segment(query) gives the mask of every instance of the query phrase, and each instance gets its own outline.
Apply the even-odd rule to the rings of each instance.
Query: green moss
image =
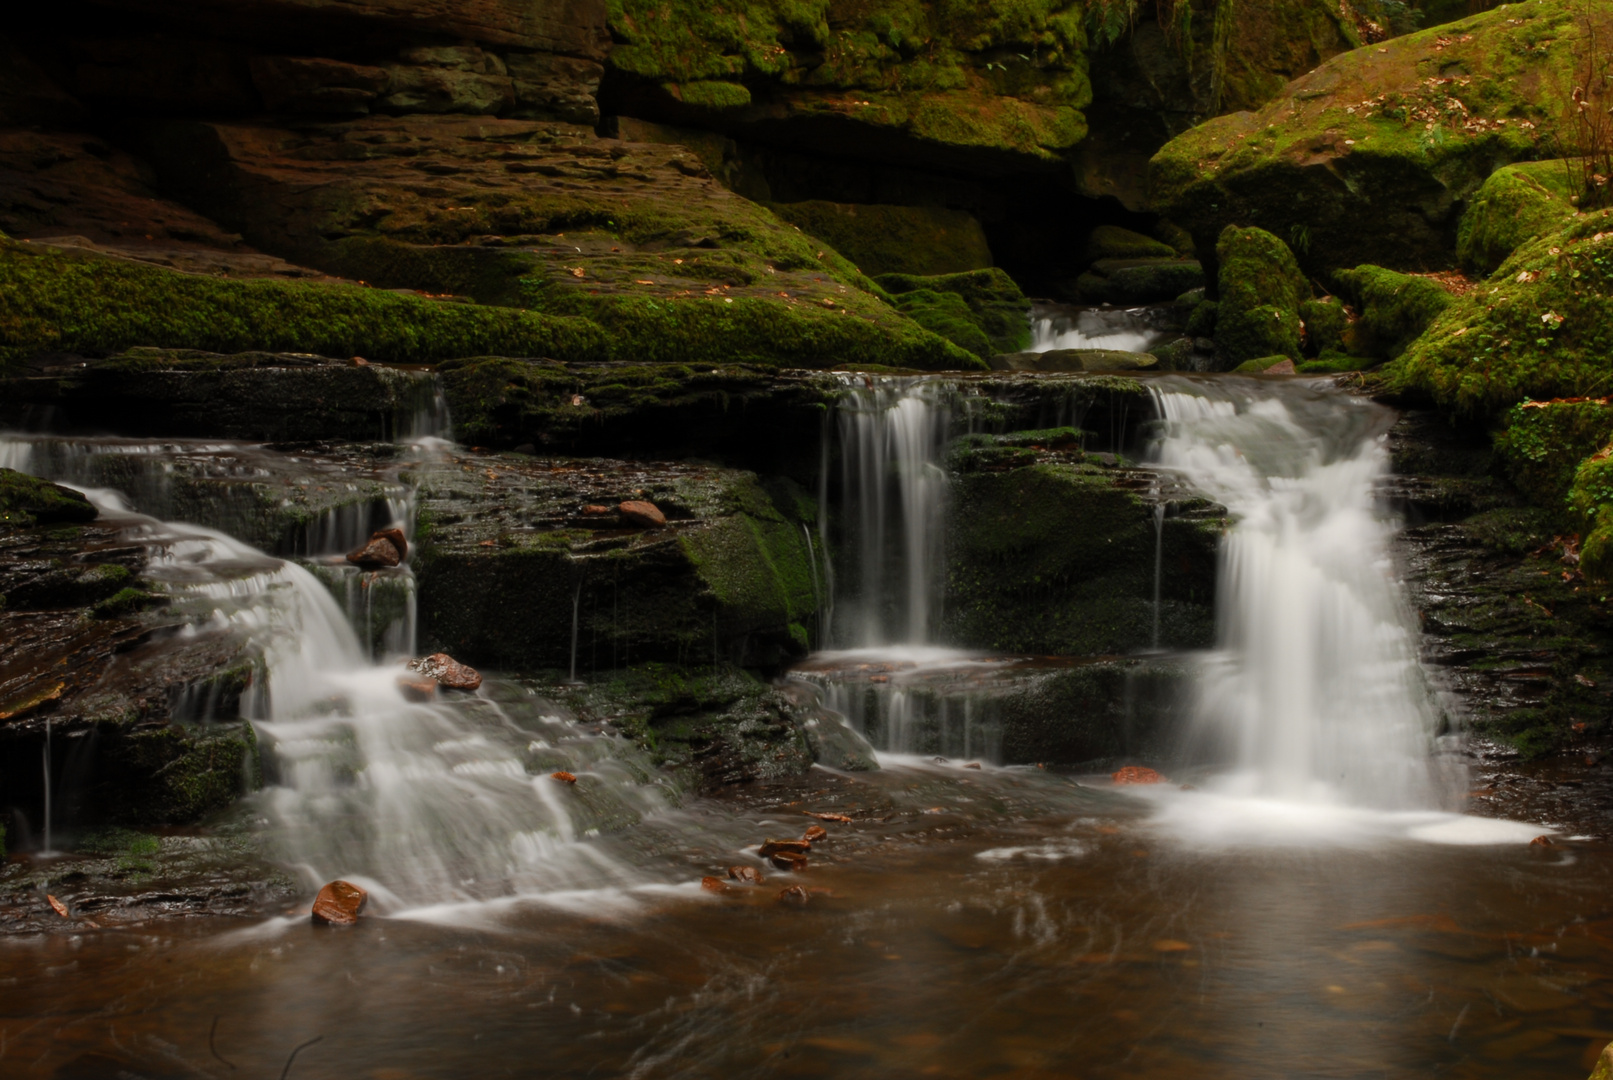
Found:
[[[1164,258],[1174,258],[1178,253],[1172,245],[1118,226],[1104,225],[1094,229],[1087,240],[1086,257],[1093,262],[1110,259]]]
[[[0,364],[52,352],[107,353],[142,345],[236,353],[255,349],[414,362],[493,353],[585,359],[602,357],[607,347],[605,333],[585,320],[473,305],[435,302],[356,286],[273,281],[234,281],[184,274],[149,265],[0,241]]]
[[[1194,306],[1183,331],[1192,338],[1210,338],[1214,336],[1219,316],[1219,302],[1211,300],[1204,300]]]
[[[875,282],[890,294],[897,308],[921,325],[986,359],[997,353],[1016,352],[1029,346],[1031,338],[1028,315],[1030,303],[1014,281],[1001,269],[993,268],[971,272],[930,277],[900,274],[881,275]]]
[[[822,201],[771,204],[771,209],[781,218],[827,243],[869,275],[900,273],[926,276],[959,273],[992,266],[992,256],[979,220],[967,212],[937,207],[838,203]]]
[[[1580,463],[1613,440],[1613,407],[1601,401],[1526,402],[1507,411],[1493,442],[1506,475],[1520,493],[1532,503],[1557,511],[1573,486]],[[1595,508],[1588,506],[1580,510],[1582,515]]]
[[[1349,315],[1342,301],[1336,297],[1329,296],[1318,299],[1304,300],[1299,306],[1299,313],[1305,327],[1307,350],[1314,355],[1342,351],[1345,347],[1345,336],[1350,324]]]
[[[1457,256],[1463,268],[1478,276],[1490,275],[1524,242],[1561,227],[1578,211],[1570,200],[1577,182],[1567,161],[1528,162],[1498,169],[1485,180],[1461,218],[1457,236]]]
[[[1174,298],[1183,292],[1203,285],[1205,280],[1201,264],[1196,261],[1177,258],[1140,258],[1136,259],[1107,259],[1098,261],[1077,279],[1077,290],[1082,300],[1090,303],[1139,304]]]
[[[91,613],[98,618],[111,618],[126,615],[163,602],[164,598],[139,588],[127,587],[120,589],[109,597],[94,605]]]
[[[718,110],[742,108],[750,104],[752,99],[750,91],[741,84],[719,80],[696,80],[676,87],[672,93],[685,104],[706,109]]]
[[[1449,304],[1426,331],[1390,368],[1391,385],[1398,390],[1426,393],[1447,410],[1468,415],[1491,417],[1527,398],[1598,397],[1613,389],[1613,211],[1582,214],[1563,228],[1522,245],[1487,283]]]
[[[1367,263],[1399,269],[1439,269],[1455,263],[1456,212],[1498,166],[1540,156],[1541,146],[1572,137],[1559,127],[1585,44],[1581,16],[1587,16],[1603,42],[1613,35],[1613,10],[1573,0],[1542,0],[1536,3],[1505,5],[1446,27],[1419,32],[1334,57],[1290,84],[1259,111],[1220,116],[1174,138],[1150,162],[1150,190],[1155,209],[1188,228],[1202,245],[1228,224],[1254,224],[1303,247],[1302,260],[1315,272]]]
[[[1247,360],[1239,364],[1232,370],[1236,373],[1245,374],[1257,374],[1286,361],[1291,362],[1291,357],[1280,354]]]
[[[98,516],[98,511],[83,494],[8,468],[0,468],[0,526],[26,527],[38,524],[92,521]]]
[[[1352,353],[1392,359],[1404,352],[1453,302],[1453,296],[1436,282],[1424,277],[1399,273],[1369,264],[1350,270],[1339,270],[1333,275],[1337,286],[1359,312],[1359,317],[1346,334],[1346,346]]]
[[[1580,566],[1585,575],[1593,581],[1606,582],[1613,579],[1613,456],[1604,450],[1588,458],[1576,469],[1567,498],[1568,509],[1577,521],[1584,535],[1580,551]]]
[[[1338,353],[1329,353],[1316,359],[1303,361],[1296,365],[1296,371],[1302,374],[1335,374],[1365,371],[1378,366],[1384,362],[1380,357],[1361,357]]]
[[[1227,226],[1217,241],[1219,300],[1216,322],[1216,340],[1219,351],[1233,364],[1278,354],[1296,359],[1300,358],[1300,305],[1312,292],[1286,243],[1262,229]]]

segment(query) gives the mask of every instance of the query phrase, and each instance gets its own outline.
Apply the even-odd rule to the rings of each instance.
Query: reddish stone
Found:
[[[557,781],[568,784],[574,784],[578,781],[576,776],[566,771],[557,771],[551,774],[551,778]]]
[[[365,545],[346,556],[347,561],[365,569],[374,569],[396,567],[402,561],[398,547],[388,538],[375,533]]]
[[[438,684],[435,680],[423,675],[403,675],[398,677],[396,683],[405,700],[413,702],[426,702],[435,698]]]
[[[834,813],[818,812],[802,812],[809,816],[822,820],[848,824],[852,822],[852,818],[846,815]]]
[[[703,890],[721,893],[725,893],[730,891],[730,887],[720,878],[713,876],[706,876],[701,879],[701,887]]]
[[[1157,771],[1150,768],[1139,766],[1126,766],[1112,774],[1113,783],[1117,785],[1140,784],[1153,784],[1165,782],[1165,777]]]
[[[368,902],[367,891],[344,880],[335,880],[325,885],[318,894],[312,908],[312,918],[315,924],[338,925],[353,925]]]
[[[792,852],[778,851],[768,856],[769,860],[773,866],[781,870],[792,872],[799,872],[805,870],[808,864],[806,855]]]
[[[800,885],[793,885],[780,891],[777,898],[778,902],[792,904],[798,906],[804,905],[809,902],[810,895],[807,889]]]
[[[827,830],[820,826],[813,825],[808,827],[803,835],[802,839],[809,844],[824,838],[828,835]]]
[[[601,516],[611,513],[611,507],[594,504],[585,505],[582,512],[584,516]]]
[[[1266,368],[1261,373],[1268,375],[1291,374],[1296,374],[1296,369],[1292,359],[1285,359]]]
[[[745,866],[729,867],[727,873],[729,878],[750,884],[762,884],[765,880],[760,872],[753,867]]]
[[[454,660],[446,654],[438,653],[409,661],[408,667],[412,670],[435,680],[442,685],[451,689],[470,691],[476,690],[482,684],[482,678],[476,670]]]
[[[759,855],[765,858],[778,853],[805,855],[810,852],[810,842],[806,840],[780,840],[768,839],[758,850]]]
[[[653,503],[642,501],[624,501],[616,507],[627,524],[645,528],[658,528],[666,525],[666,517]]]
[[[978,770],[982,769],[982,765],[978,762],[969,762],[964,765],[964,768],[969,769]]]
[[[392,543],[398,553],[400,561],[407,557],[409,546],[402,530],[394,528],[379,530],[372,535],[372,539],[383,538]]]
[[[1548,847],[1555,846],[1555,843],[1549,835],[1540,835],[1531,840],[1530,846],[1537,846]]]

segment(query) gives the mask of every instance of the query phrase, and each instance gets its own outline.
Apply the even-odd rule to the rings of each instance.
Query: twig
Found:
[[[234,1064],[223,1058],[216,1049],[215,1043],[216,1029],[222,1016],[216,1014],[211,1026],[209,1036],[209,1047],[210,1051],[215,1058],[225,1064],[233,1071],[236,1067]]]
[[[282,1072],[280,1080],[286,1080],[292,1065],[296,1057],[300,1051],[322,1040],[323,1035],[314,1037],[314,1038],[296,1047],[291,1053]]]

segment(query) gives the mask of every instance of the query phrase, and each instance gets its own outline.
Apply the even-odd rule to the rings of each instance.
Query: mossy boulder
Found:
[[[1613,454],[1604,449],[1585,460],[1577,469],[1568,495],[1567,504],[1584,535],[1581,545],[1579,566],[1589,579],[1603,583],[1613,580]]]
[[[1445,410],[1471,416],[1492,417],[1527,398],[1600,397],[1613,388],[1613,210],[1579,215],[1562,228],[1522,245],[1488,282],[1453,301],[1388,369],[1392,387],[1429,395]]]
[[[927,277],[904,274],[884,274],[874,280],[891,295],[897,308],[920,325],[988,360],[993,354],[1018,351],[1030,344],[1029,301],[1012,278],[1000,269],[991,268],[964,273]]]
[[[1456,224],[1461,208],[1498,166],[1538,157],[1542,139],[1572,137],[1557,129],[1586,43],[1585,19],[1605,42],[1613,32],[1613,10],[1572,0],[1544,0],[1536,3],[1506,5],[1435,30],[1430,29],[1336,56],[1296,81],[1258,111],[1220,116],[1178,136],[1157,152],[1150,165],[1150,188],[1156,209],[1190,230],[1204,250],[1227,224],[1255,224],[1295,244],[1302,260],[1315,272],[1367,263],[1398,269],[1441,269],[1456,262]]]
[[[1364,265],[1351,270],[1339,270],[1332,276],[1339,290],[1348,299],[1360,315],[1348,328],[1343,341],[1344,347],[1353,354],[1393,359],[1405,351],[1454,301],[1453,295],[1437,282],[1425,277],[1400,273],[1375,266]]]
[[[1554,511],[1561,510],[1583,461],[1613,441],[1613,406],[1603,400],[1574,401],[1532,401],[1519,404],[1506,412],[1494,437],[1494,447],[1506,476],[1527,501]],[[1598,504],[1587,503],[1577,511],[1584,519]]]
[[[1335,295],[1302,301],[1299,307],[1299,313],[1304,326],[1307,351],[1314,355],[1331,354],[1346,350],[1346,336],[1351,326],[1350,315],[1342,301]]]
[[[0,468],[0,526],[25,527],[39,524],[92,522],[98,515],[98,511],[82,493],[8,468]]]
[[[1311,289],[1289,248],[1280,239],[1263,229],[1228,226],[1219,236],[1216,247],[1219,269],[1215,341],[1224,361],[1234,366],[1248,360],[1277,355],[1298,358],[1301,354],[1301,303],[1311,298]]]
[[[1295,370],[1292,358],[1282,354],[1256,358],[1244,361],[1232,369],[1234,373],[1243,374],[1260,374],[1268,372],[1275,374],[1279,373],[1278,368],[1283,373],[1291,373]]]
[[[1144,304],[1174,298],[1183,292],[1203,285],[1205,280],[1203,267],[1195,260],[1172,257],[1106,259],[1097,261],[1077,279],[1076,291],[1083,302],[1122,305]]]
[[[1485,180],[1462,215],[1458,229],[1456,254],[1462,267],[1474,275],[1487,276],[1493,272],[1524,242],[1561,227],[1577,212],[1577,173],[1567,160],[1520,163],[1498,169]]]
[[[868,275],[903,274],[930,276],[985,269],[994,263],[981,222],[968,212],[940,207],[839,203],[817,200],[769,205],[781,219],[828,244]]]

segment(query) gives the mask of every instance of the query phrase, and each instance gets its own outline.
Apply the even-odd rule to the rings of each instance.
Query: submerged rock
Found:
[[[81,523],[95,520],[99,512],[82,493],[8,468],[0,468],[0,526],[26,527],[36,524],[49,524],[66,522]]]
[[[325,885],[320,891],[312,906],[312,921],[317,925],[354,925],[367,904],[368,896],[365,890],[344,880],[335,880]]]
[[[437,653],[410,661],[409,668],[450,689],[472,691],[481,687],[482,677],[475,669],[456,661],[445,653]]]

